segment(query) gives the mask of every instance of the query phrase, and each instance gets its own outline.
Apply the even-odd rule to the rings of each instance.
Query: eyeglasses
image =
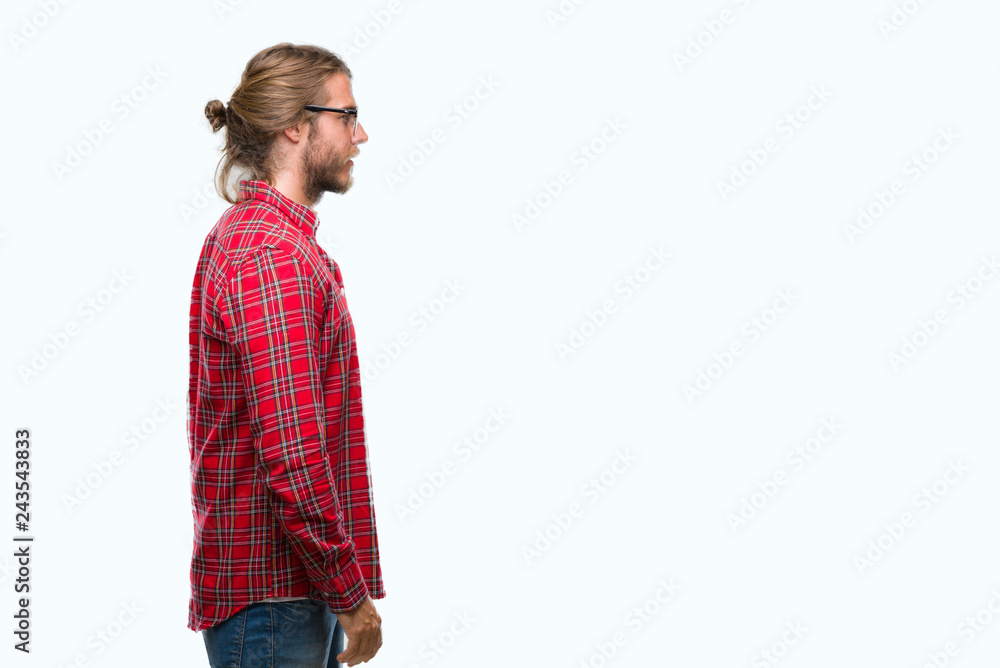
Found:
[[[354,108],[348,109],[334,108],[317,105],[307,105],[304,110],[315,111],[317,112],[322,111],[334,112],[354,116],[354,128],[353,126],[352,136],[357,134],[358,120],[358,109]]]

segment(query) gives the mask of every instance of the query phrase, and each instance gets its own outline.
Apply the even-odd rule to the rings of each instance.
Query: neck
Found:
[[[308,199],[304,192],[302,185],[302,180],[299,175],[286,172],[279,172],[274,179],[273,187],[283,195],[303,206],[312,209],[317,202]]]

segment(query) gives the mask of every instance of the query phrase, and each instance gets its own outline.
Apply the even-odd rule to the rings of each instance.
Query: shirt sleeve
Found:
[[[242,375],[257,460],[257,471],[269,491],[270,506],[313,584],[326,595],[330,609],[337,613],[353,609],[369,595],[358,564],[353,543],[343,532],[341,510],[325,446],[326,440],[323,404],[323,372],[319,360],[321,336],[326,318],[326,298],[313,271],[287,251],[266,246],[242,261],[219,305],[233,344],[241,358]]]

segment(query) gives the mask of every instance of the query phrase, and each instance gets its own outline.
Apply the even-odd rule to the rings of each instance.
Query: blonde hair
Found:
[[[225,144],[216,171],[215,189],[229,203],[237,202],[236,195],[229,192],[229,178],[234,167],[246,168],[249,179],[264,181],[272,185],[276,165],[272,149],[275,138],[285,129],[304,121],[312,122],[319,113],[303,110],[307,104],[322,104],[326,97],[325,81],[333,74],[344,74],[350,79],[352,75],[346,63],[333,52],[318,46],[283,43],[259,51],[247,64],[240,81],[227,106],[217,99],[208,102],[204,111],[214,133],[226,126]]]

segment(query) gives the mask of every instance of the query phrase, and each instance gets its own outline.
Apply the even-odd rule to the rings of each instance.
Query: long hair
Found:
[[[304,110],[307,104],[322,104],[326,96],[325,82],[332,74],[344,74],[351,80],[352,75],[346,63],[333,52],[318,46],[283,43],[259,51],[247,64],[240,82],[227,104],[215,99],[207,103],[204,112],[211,125],[213,133],[226,126],[226,136],[222,156],[216,168],[215,189],[229,204],[237,201],[235,193],[229,193],[229,178],[234,167],[245,168],[248,178],[272,184],[277,165],[272,151],[275,138],[285,129],[305,121],[312,122],[318,113]]]

